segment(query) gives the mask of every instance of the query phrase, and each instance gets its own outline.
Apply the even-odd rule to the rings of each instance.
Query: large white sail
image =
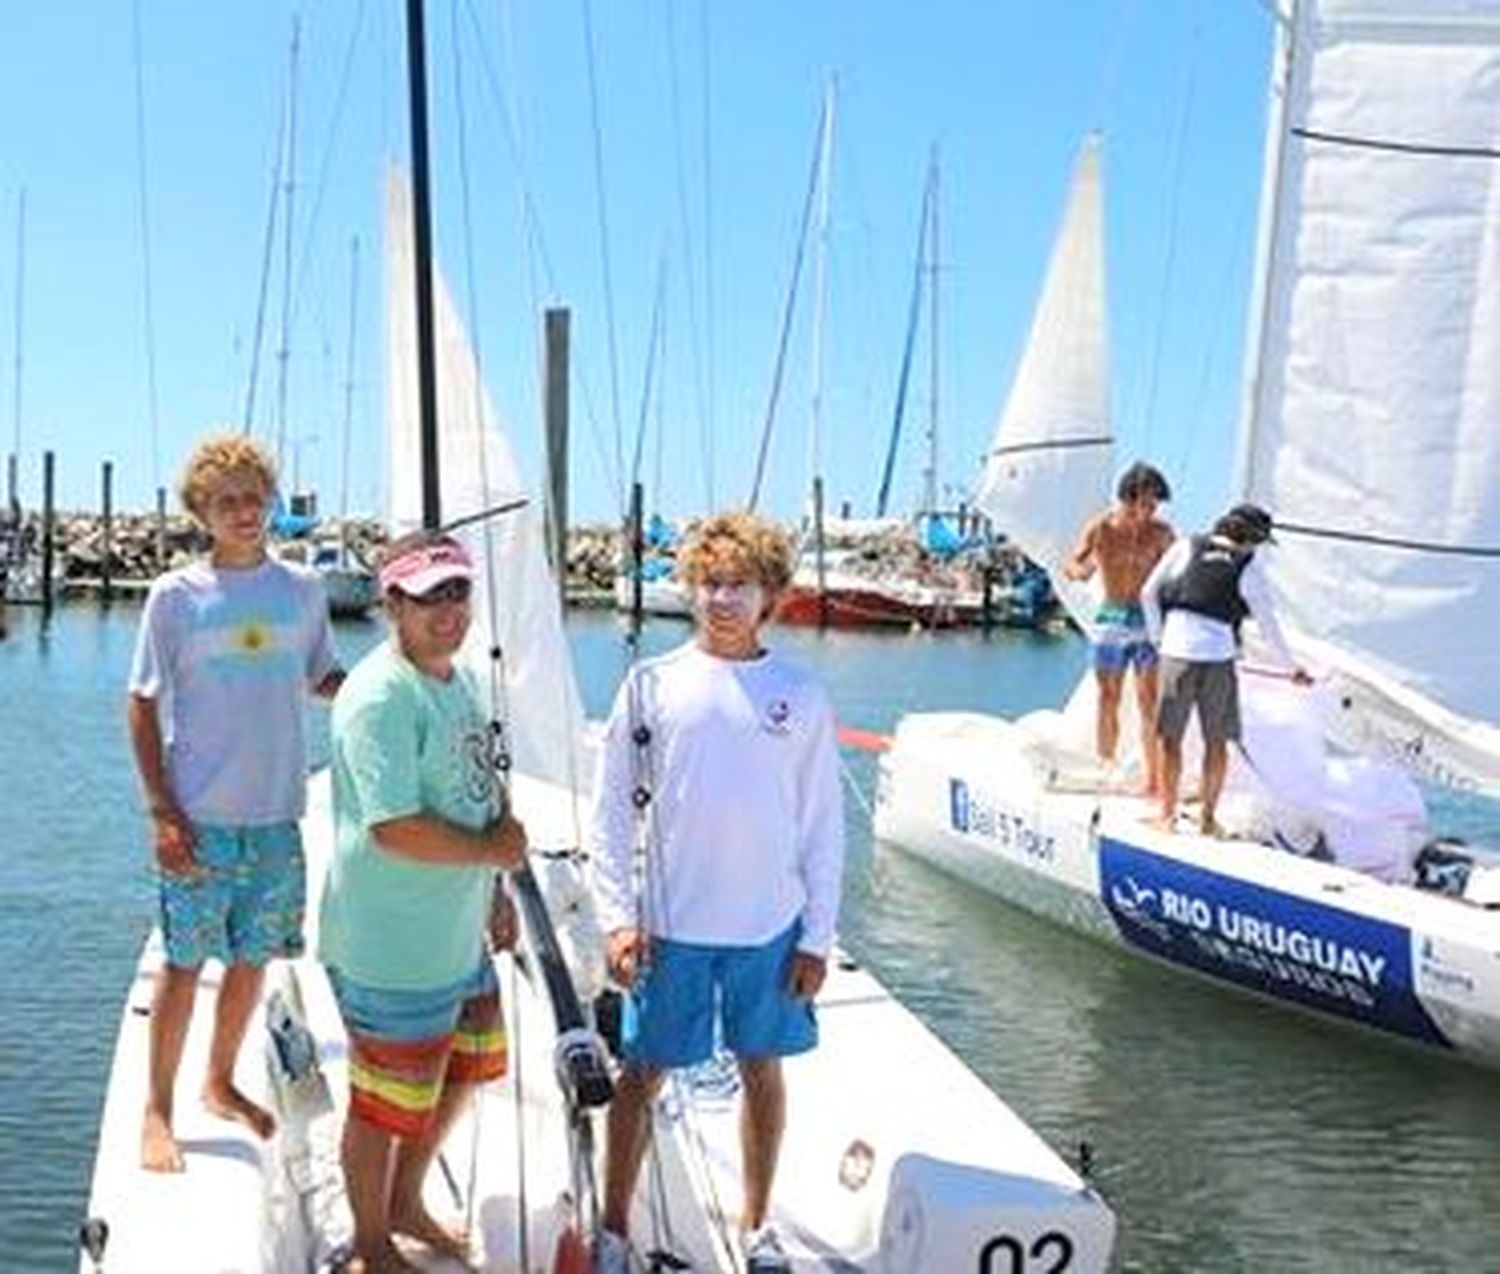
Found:
[[[442,517],[445,525],[464,523],[457,531],[482,565],[475,593],[475,624],[462,655],[488,686],[492,647],[504,652],[503,712],[510,729],[513,760],[523,773],[576,791],[579,774],[582,715],[561,618],[558,589],[545,559],[542,510],[523,481],[511,445],[484,386],[475,353],[440,272],[434,271],[434,313]],[[387,421],[390,521],[394,530],[410,530],[421,524],[421,479],[411,197],[405,178],[394,170],[387,177]],[[528,501],[513,512],[491,513],[515,501]]]
[[[1068,205],[1054,248],[1025,349],[982,473],[975,500],[997,527],[1050,574],[1056,592],[1075,620],[1087,628],[1093,616],[1088,586],[1064,580],[1060,568],[1076,542],[1083,523],[1107,503],[1114,460],[1109,411],[1101,176],[1098,138],[1087,138],[1075,168]]]
[[[1316,657],[1349,678],[1346,696],[1357,741],[1401,756],[1416,768],[1457,783],[1500,788],[1500,690],[1489,633],[1500,618],[1500,0],[1298,0],[1291,18],[1290,56],[1269,142],[1261,267],[1239,490],[1277,515],[1280,544],[1267,556],[1278,601],[1293,630],[1313,640]]]

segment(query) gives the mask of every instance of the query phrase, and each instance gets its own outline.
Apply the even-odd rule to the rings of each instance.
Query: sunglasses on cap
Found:
[[[461,604],[470,601],[472,593],[472,581],[465,578],[452,578],[419,595],[409,594],[401,590],[401,596],[408,602],[420,607],[430,607],[442,604]]]

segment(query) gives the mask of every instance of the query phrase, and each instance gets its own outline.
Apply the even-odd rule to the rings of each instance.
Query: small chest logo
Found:
[[[762,728],[769,733],[776,735],[789,735],[792,725],[792,714],[790,704],[784,699],[774,699],[767,705],[762,718]]]

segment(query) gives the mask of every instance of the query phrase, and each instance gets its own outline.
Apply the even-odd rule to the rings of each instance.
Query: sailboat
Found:
[[[1279,540],[1265,560],[1295,647],[1321,684],[1310,693],[1243,663],[1240,682],[1246,729],[1229,840],[1148,829],[1145,802],[1100,790],[1088,735],[1093,712],[1087,679],[1066,709],[1012,720],[972,713],[906,716],[882,762],[876,833],[1016,903],[1078,930],[1239,989],[1492,1065],[1500,1064],[1500,923],[1495,856],[1479,847],[1430,843],[1422,796],[1408,772],[1492,797],[1500,786],[1500,697],[1482,633],[1500,602],[1500,356],[1500,220],[1494,213],[1500,163],[1494,124],[1500,101],[1500,4],[1493,0],[1299,0],[1278,22],[1237,494],[1275,510]],[[1056,250],[1036,322],[983,479],[982,504],[1044,565],[1055,564],[1087,511],[1104,503],[1112,464],[1104,390],[1102,277],[1088,231]],[[1070,317],[1061,303],[1069,259],[1091,261],[1072,285],[1083,299]],[[1086,619],[1089,600],[1058,581],[1072,614]],[[1325,736],[1364,752],[1326,751]]]
[[[527,941],[516,955],[499,957],[512,1054],[511,1074],[486,1091],[453,1131],[427,1187],[436,1213],[462,1212],[484,1270],[587,1269],[577,1236],[592,1220],[598,1046],[585,1018],[568,1018],[602,986],[602,958],[576,856],[586,751],[555,586],[545,564],[541,518],[525,487],[458,314],[439,278],[429,275],[434,357],[429,380],[416,361],[418,297],[413,201],[400,178],[389,182],[388,394],[393,522],[432,524],[436,493],[444,520],[476,550],[475,628],[462,654],[495,690],[517,811],[527,825],[541,890],[520,889]],[[1115,1216],[1094,1191],[853,959],[840,955],[821,999],[823,1046],[787,1069],[797,1115],[788,1126],[775,1219],[800,1269],[922,1270],[1011,1267],[1104,1271],[1114,1242]],[[338,1259],[350,1232],[336,1150],[347,1070],[343,1031],[324,974],[309,957],[278,964],[268,976],[263,1078],[252,1083],[253,1043],[243,1054],[239,1082],[278,1114],[272,1142],[184,1109],[178,1131],[188,1170],[175,1176],[143,1173],[137,1163],[149,1023],[140,1008],[162,953],[155,935],[146,945],[123,1013],[104,1114],[79,1270],[309,1270]],[[651,1268],[731,1272],[743,1266],[732,1212],[740,1193],[733,1081],[715,1069],[675,1075],[653,1111],[651,1153],[632,1231]],[[317,917],[317,892],[333,841],[327,774],[314,777],[304,829],[311,887],[308,916]],[[182,1065],[186,1077],[203,1065],[212,1013],[213,976],[205,977]],[[454,1261],[428,1260],[423,1269],[456,1270]]]

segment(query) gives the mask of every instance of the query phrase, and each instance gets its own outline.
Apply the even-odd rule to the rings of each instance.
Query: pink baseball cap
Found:
[[[416,544],[387,561],[380,570],[379,583],[382,594],[396,589],[410,596],[419,597],[451,579],[473,579],[475,573],[472,560],[466,549],[457,541],[446,536],[440,539]]]

